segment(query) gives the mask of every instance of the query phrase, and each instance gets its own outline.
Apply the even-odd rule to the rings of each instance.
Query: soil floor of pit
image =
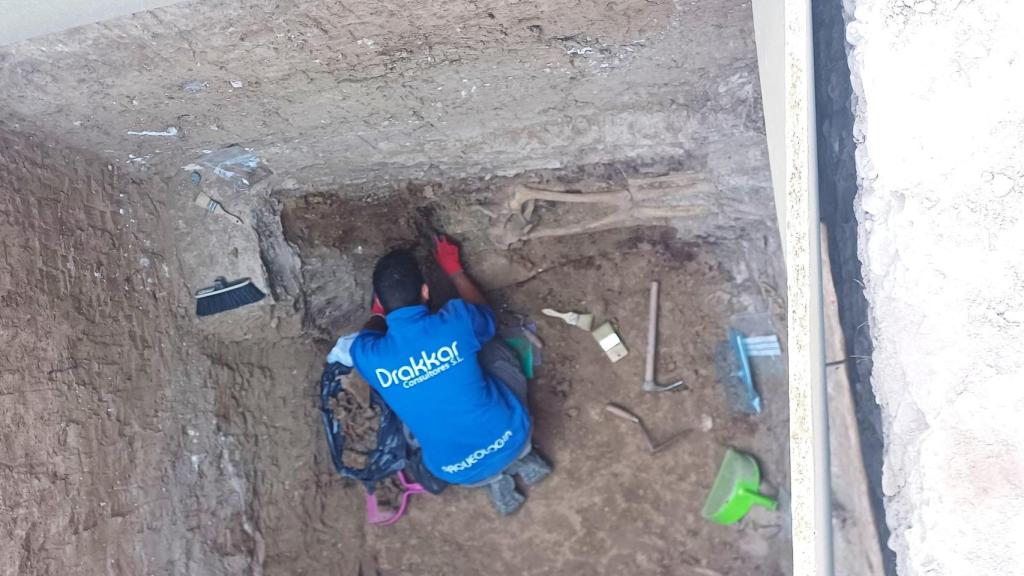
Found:
[[[365,318],[369,272],[376,257],[394,246],[411,246],[422,254],[434,294],[450,295],[451,290],[429,260],[420,213],[391,204],[363,204],[326,196],[309,196],[287,201],[283,214],[284,234],[302,259],[307,318],[300,337],[272,345],[236,344],[220,347],[220,364],[245,367],[254,362],[270,373],[249,379],[242,394],[233,394],[228,422],[252,418],[268,419],[276,438],[260,444],[250,456],[261,467],[271,495],[298,489],[291,497],[261,497],[252,513],[261,518],[266,573],[313,571],[336,563],[340,574],[588,574],[771,575],[789,573],[790,550],[787,515],[756,509],[737,527],[716,526],[699,516],[726,446],[735,446],[759,457],[769,494],[787,485],[787,394],[781,364],[760,366],[759,382],[767,409],[758,418],[735,414],[729,407],[717,378],[714,351],[730,322],[756,321],[780,333],[777,302],[758,262],[768,258],[742,242],[682,243],[669,228],[635,228],[560,239],[535,240],[509,250],[497,249],[456,210],[427,218],[461,230],[467,268],[483,285],[502,322],[514,325],[516,312],[529,315],[544,343],[542,362],[528,392],[537,448],[554,463],[554,475],[528,491],[527,505],[511,518],[498,518],[483,491],[453,487],[440,496],[415,496],[408,514],[393,527],[365,526],[361,487],[334,474],[315,412],[315,391],[323,358],[335,337],[357,328]],[[659,395],[641,392],[650,280],[662,282],[658,372],[661,381],[685,380],[685,389]],[[597,322],[613,321],[631,353],[612,365],[589,334],[539,314],[542,307],[592,312]],[[655,456],[648,453],[637,428],[603,411],[609,401],[628,407],[643,418],[656,439],[687,429],[694,433]],[[355,275],[349,294],[339,294],[327,278],[335,267]],[[283,466],[305,467],[300,486],[290,486]],[[276,395],[292,409],[276,410],[264,403]],[[330,544],[311,546],[311,531]],[[291,530],[274,519],[293,518]],[[332,311],[354,307],[358,311],[332,315]],[[312,439],[313,446],[287,439]]]
[[[758,418],[738,415],[729,409],[716,375],[713,350],[737,315],[758,319],[785,342],[776,246],[750,226],[728,238],[682,241],[676,228],[647,226],[495,247],[490,208],[472,209],[479,198],[446,190],[443,203],[423,192],[416,202],[400,195],[354,201],[349,193],[278,199],[281,215],[267,215],[229,195],[217,196],[246,219],[245,227],[208,215],[191,203],[197,190],[187,181],[173,191],[126,181],[101,164],[84,166],[47,147],[22,156],[66,171],[71,180],[91,183],[104,194],[67,195],[60,178],[44,180],[42,166],[25,172],[11,190],[33,190],[37,197],[13,203],[11,252],[13,286],[46,286],[20,294],[13,320],[21,335],[6,351],[8,364],[29,375],[44,370],[37,386],[22,389],[3,374],[0,431],[10,440],[0,470],[9,487],[0,506],[0,525],[11,538],[0,544],[22,574],[175,574],[508,575],[641,574],[696,576],[781,575],[791,573],[788,513],[787,391],[783,372],[762,365],[758,380],[766,409]],[[338,476],[331,465],[317,407],[319,376],[332,341],[366,320],[372,262],[389,247],[412,244],[426,257],[424,234],[441,227],[463,243],[467,270],[478,279],[504,322],[516,311],[534,320],[546,347],[529,392],[537,448],[554,463],[554,475],[529,490],[526,506],[511,518],[498,518],[483,491],[453,488],[441,496],[415,496],[408,514],[392,527],[368,527],[362,486]],[[737,526],[723,527],[702,520],[700,511],[727,445],[755,454],[762,464],[765,491],[781,496],[780,513],[756,509]],[[270,296],[257,304],[202,320],[193,317],[191,292],[218,275],[257,275],[262,264],[271,278]],[[686,388],[657,396],[641,392],[649,281],[661,281],[658,378],[686,380]],[[592,312],[598,322],[614,321],[630,353],[620,363],[610,363],[589,334],[539,314],[542,307]],[[693,434],[657,455],[649,455],[637,430],[603,411],[607,402],[622,404],[641,416],[657,439],[690,428]],[[61,235],[74,248],[76,269],[34,252],[34,234]],[[538,204],[543,226],[593,214]],[[427,262],[428,276],[439,297],[448,289]],[[34,227],[41,213],[61,219],[61,226]],[[26,276],[38,260],[43,279]]]

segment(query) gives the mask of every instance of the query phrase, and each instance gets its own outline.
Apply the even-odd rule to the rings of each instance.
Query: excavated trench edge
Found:
[[[827,225],[829,254],[839,307],[839,314],[847,349],[846,354],[851,360],[849,374],[871,502],[886,574],[892,576],[896,574],[896,554],[887,544],[890,532],[885,520],[884,495],[882,488],[883,443],[880,408],[871,389],[872,358],[873,346],[871,336],[867,301],[865,297],[858,254],[857,220],[853,202],[858,191],[853,131],[852,88],[845,41],[845,24],[841,0],[823,0],[812,5],[814,35],[815,93],[818,133],[818,177],[821,220]]]

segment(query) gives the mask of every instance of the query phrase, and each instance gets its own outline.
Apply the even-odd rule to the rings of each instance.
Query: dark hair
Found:
[[[424,283],[424,279],[415,256],[409,250],[399,249],[388,253],[377,261],[373,274],[373,288],[381,303],[387,312],[400,308],[420,304],[421,302],[421,288]]]

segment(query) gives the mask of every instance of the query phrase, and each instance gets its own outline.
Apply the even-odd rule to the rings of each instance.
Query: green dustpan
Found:
[[[720,524],[727,525],[735,523],[742,519],[754,504],[773,510],[777,509],[777,501],[759,493],[760,474],[757,462],[753,457],[729,447],[701,514],[707,519]]]

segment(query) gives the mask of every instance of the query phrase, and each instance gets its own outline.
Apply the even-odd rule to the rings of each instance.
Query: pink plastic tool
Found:
[[[366,497],[367,507],[367,520],[371,525],[385,526],[393,524],[401,518],[407,509],[409,498],[414,494],[426,493],[426,491],[421,484],[408,482],[403,471],[397,472],[399,483],[403,489],[398,510],[389,515],[384,515],[380,512],[375,494],[368,493]]]

